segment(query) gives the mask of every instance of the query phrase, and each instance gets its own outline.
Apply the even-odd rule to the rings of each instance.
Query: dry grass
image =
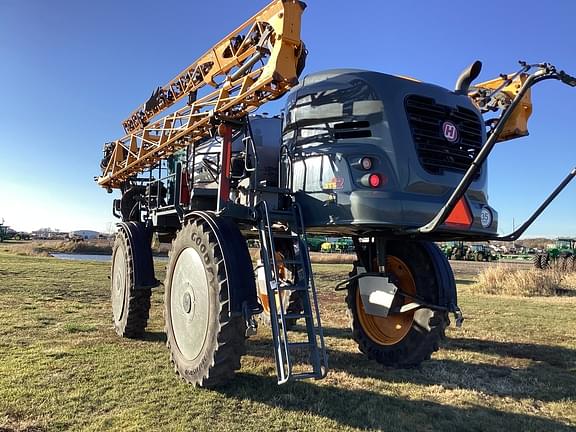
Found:
[[[576,289],[576,272],[572,272],[564,275],[563,284],[565,289]]]
[[[69,253],[92,254],[111,254],[112,242],[108,240],[94,240],[77,242],[64,240],[47,240],[41,241],[37,240],[35,241],[10,241],[0,244],[0,251],[3,250],[7,252],[11,252],[21,256],[42,256],[46,257],[53,253]]]
[[[500,265],[489,267],[478,275],[478,281],[472,285],[471,289],[476,292],[494,295],[505,295],[531,297],[536,296],[553,296],[573,293],[576,294],[576,273],[568,273],[555,270],[549,270],[545,271],[534,269],[522,270],[506,265]]]
[[[22,256],[31,256],[50,257],[52,253],[67,253],[108,255],[112,253],[113,240],[93,240],[77,242],[60,240],[48,240],[44,241],[10,241],[0,244],[0,251],[9,252]],[[327,253],[310,252],[312,263],[329,264],[351,264],[357,257],[353,254]],[[153,250],[155,254],[163,255],[167,253],[171,245],[163,243],[161,244],[156,244]],[[255,262],[259,256],[259,249],[251,248],[250,253]]]
[[[357,258],[355,254],[328,253],[323,253],[311,252],[310,255],[312,263],[323,264],[352,264]]]
[[[87,240],[78,242],[65,240],[42,240],[20,241],[8,241],[0,244],[0,251],[9,252],[22,256],[34,256],[49,257],[53,253],[82,254],[107,255],[111,255],[114,240],[102,239],[96,240]],[[160,244],[153,247],[153,252],[158,255],[167,255],[170,245],[168,244]]]

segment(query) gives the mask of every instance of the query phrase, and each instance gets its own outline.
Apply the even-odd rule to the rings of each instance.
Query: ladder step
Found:
[[[266,202],[262,201],[260,205],[259,235],[263,250],[262,259],[265,268],[266,287],[269,299],[274,298],[281,291],[303,291],[299,296],[302,300],[302,310],[276,313],[271,321],[272,327],[272,336],[275,348],[275,357],[279,385],[292,379],[299,380],[308,378],[319,379],[326,375],[327,359],[323,334],[318,313],[317,296],[313,281],[310,277],[312,272],[307,250],[302,247],[305,235],[305,229],[300,211],[296,205],[288,210],[270,210]],[[288,322],[303,319],[307,337],[303,340],[288,330]],[[292,266],[293,277],[299,281],[279,281],[279,262]],[[276,246],[280,245],[280,239],[288,239],[283,243],[291,243],[290,252],[285,260],[276,260]],[[309,354],[308,360],[297,359],[306,367],[298,373],[292,374],[292,364],[300,354]],[[302,352],[296,351],[300,348]]]
[[[272,222],[283,221],[281,222],[288,221],[295,221],[295,218],[291,211],[272,211],[270,212],[269,213],[269,220]]]
[[[286,260],[286,259],[282,262],[286,265],[297,265],[302,266],[304,265],[303,261],[299,260]]]
[[[297,347],[295,348],[302,347],[311,347],[315,345],[309,342],[291,342],[293,343],[288,343],[286,344],[290,347]]]
[[[291,233],[281,233],[273,232],[273,238],[290,239],[297,240],[298,238],[299,237],[295,234]]]
[[[302,373],[292,374],[291,378],[295,380],[301,380],[313,378],[316,379],[322,378],[324,376],[320,373],[310,372],[308,373]]]
[[[281,288],[281,289],[293,291],[309,291],[309,286],[302,281],[296,284],[286,285],[282,287]]]
[[[258,191],[273,193],[291,195],[292,193],[291,189],[267,186],[265,187],[261,186],[257,186],[256,189]]]
[[[287,216],[294,217],[294,213],[292,209],[288,210],[276,209],[272,210],[268,210],[270,211],[268,212],[270,216],[279,215],[283,215]]]
[[[284,314],[284,318],[287,319],[292,319],[309,318],[310,316],[309,314],[305,314],[291,313],[293,314],[287,313],[289,314]],[[279,314],[278,316],[280,316]]]

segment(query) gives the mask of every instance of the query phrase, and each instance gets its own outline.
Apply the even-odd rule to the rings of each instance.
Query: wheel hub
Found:
[[[175,264],[171,285],[170,302],[170,317],[176,343],[180,352],[188,360],[193,360],[200,354],[206,338],[210,316],[210,303],[208,293],[209,288],[204,265],[198,252],[194,248],[188,247],[181,252]]]
[[[182,301],[182,305],[184,313],[191,315],[195,314],[194,313],[194,305],[193,292],[190,287],[190,290],[185,292]]]

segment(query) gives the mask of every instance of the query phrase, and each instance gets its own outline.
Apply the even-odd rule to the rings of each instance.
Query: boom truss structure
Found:
[[[298,83],[298,77],[304,66],[306,51],[300,36],[301,16],[306,4],[296,0],[275,0],[214,46],[206,53],[167,84],[155,90],[149,100],[132,113],[123,123],[127,135],[120,139],[105,146],[105,157],[101,166],[103,173],[97,180],[99,185],[109,190],[120,187],[129,179],[177,151],[212,135],[215,123],[242,118],[266,102],[280,97]],[[152,122],[153,117],[187,97],[188,101],[185,106],[164,117]],[[208,93],[198,98],[200,90]]]

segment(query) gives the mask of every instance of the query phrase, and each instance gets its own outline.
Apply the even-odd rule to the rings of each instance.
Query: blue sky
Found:
[[[16,229],[29,230],[48,226],[64,230],[83,229],[109,230],[114,219],[110,213],[112,197],[92,181],[99,171],[102,144],[122,136],[121,120],[148,97],[153,88],[168,81],[222,37],[264,6],[268,0],[239,1],[181,2],[99,0],[95,2],[64,0],[0,0],[0,195],[0,217]],[[471,2],[408,0],[395,2],[381,1],[310,0],[303,19],[303,37],[310,52],[305,73],[336,67],[355,67],[409,76],[451,88],[461,70],[475,59],[483,60],[482,81],[516,69],[518,60],[549,61],[576,75],[575,19],[576,1],[549,0],[545,5],[533,0],[517,3],[497,1]],[[533,90],[534,113],[530,122],[530,137],[499,144],[490,160],[489,203],[499,211],[501,233],[511,231],[513,218],[518,226],[576,163],[576,141],[571,136],[576,117],[576,90],[554,82],[545,82]],[[569,186],[524,236],[576,235],[576,183]],[[267,104],[261,111],[278,112],[281,103]]]

